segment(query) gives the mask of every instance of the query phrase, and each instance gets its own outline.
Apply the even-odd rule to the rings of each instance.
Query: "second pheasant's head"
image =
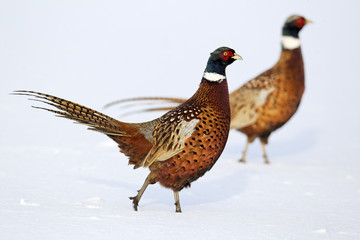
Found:
[[[206,80],[211,81],[220,82],[225,79],[225,71],[226,67],[232,63],[237,60],[242,60],[242,57],[236,53],[233,49],[226,47],[220,47],[210,54],[210,56],[204,73],[204,77]]]
[[[282,29],[282,32],[283,36],[291,36],[296,38],[300,37],[298,35],[301,29],[307,24],[311,23],[313,22],[301,16],[297,15],[293,15],[288,18],[287,19]]]
[[[311,23],[313,22],[301,16],[297,15],[292,15],[286,20],[284,25],[282,29],[282,44],[283,48],[288,49],[290,50],[295,49],[300,47],[300,43],[299,34],[300,30],[307,24]]]

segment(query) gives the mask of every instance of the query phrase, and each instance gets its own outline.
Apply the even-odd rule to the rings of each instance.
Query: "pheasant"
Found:
[[[311,21],[299,15],[293,15],[286,19],[282,29],[282,37],[281,41],[282,49],[279,59],[275,65],[271,68],[252,79],[230,94],[231,120],[231,129],[235,129],[243,133],[247,136],[247,142],[241,158],[239,162],[246,162],[246,156],[248,147],[256,138],[260,138],[265,163],[270,163],[265,148],[271,133],[285,124],[294,114],[297,110],[299,105],[305,88],[304,67],[300,44],[299,33],[302,28]],[[118,103],[143,100],[162,100],[174,103],[181,103],[185,100],[178,98],[146,97],[139,98],[125,99],[113,102],[107,105],[108,106]],[[166,107],[161,108],[152,108],[144,109],[147,111],[166,110],[172,108]]]
[[[193,96],[182,104],[154,120],[141,123],[130,123],[122,122],[89,108],[67,100],[46,94],[32,91],[14,91],[14,95],[25,95],[33,97],[37,100],[56,108],[34,107],[39,109],[43,109],[88,126],[90,130],[94,130],[105,134],[116,142],[121,150],[129,159],[129,164],[133,164],[135,169],[141,167],[149,168],[150,172],[141,188],[135,197],[129,197],[132,201],[134,210],[138,211],[138,205],[141,198],[148,185],[158,182],[164,187],[172,189],[175,197],[176,212],[181,212],[179,193],[184,187],[190,187],[191,182],[196,180],[210,170],[220,156],[226,144],[230,125],[230,116],[229,97],[225,68],[235,61],[242,59],[234,50],[227,47],[221,47],[211,53],[199,87]]]

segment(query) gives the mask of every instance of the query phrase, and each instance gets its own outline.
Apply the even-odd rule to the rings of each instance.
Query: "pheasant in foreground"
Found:
[[[98,131],[107,135],[117,143],[122,153],[129,157],[129,164],[134,164],[134,168],[143,167],[149,167],[150,172],[141,188],[136,196],[131,198],[134,209],[138,210],[138,204],[147,186],[158,182],[163,186],[173,190],[175,199],[176,212],[181,212],[179,197],[179,192],[185,187],[189,187],[190,183],[202,176],[212,167],[220,156],[225,146],[229,131],[230,119],[229,95],[225,72],[225,68],[236,60],[242,58],[231,49],[226,47],[222,47],[217,49],[211,54],[199,87],[195,94],[187,101],[158,118],[152,121],[141,123],[124,123],[91,109],[70,101],[46,94],[30,91],[15,91],[14,94],[31,96],[55,108],[51,109],[40,107],[34,107],[55,113],[59,116],[74,120],[81,124],[88,125],[90,130]]]
[[[305,86],[304,79],[304,65],[300,45],[299,32],[305,25],[312,22],[299,15],[293,15],[287,19],[282,29],[282,37],[281,42],[282,48],[279,60],[273,67],[252,79],[230,94],[231,120],[231,129],[235,129],[247,135],[247,142],[240,162],[246,162],[246,155],[249,144],[259,137],[262,147],[265,163],[270,163],[265,148],[271,133],[285,124],[293,115],[297,110],[300,103]],[[139,98],[125,99],[108,104],[108,106],[119,103],[142,100],[162,100],[174,103],[180,103],[185,101],[185,99],[153,97],[145,97]],[[172,108],[165,107],[163,108],[153,108],[145,109],[148,111],[167,110]]]

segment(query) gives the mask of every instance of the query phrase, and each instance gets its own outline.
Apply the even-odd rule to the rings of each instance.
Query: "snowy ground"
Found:
[[[360,239],[360,102],[358,98],[360,57],[358,25],[360,5],[358,1],[205,1],[176,3],[171,1],[132,2],[106,1],[16,1],[0,1],[0,98],[1,102],[0,169],[0,239],[10,240],[15,239],[180,239],[342,239],[351,240]],[[264,165],[258,141],[250,146],[247,165],[238,163],[245,141],[245,136],[232,131],[223,155],[210,172],[180,193],[183,214],[176,214],[171,191],[156,185],[150,186],[141,199],[139,212],[133,211],[129,197],[135,195],[148,173],[147,169],[134,170],[112,142],[105,137],[43,111],[32,109],[26,98],[8,95],[12,91],[18,89],[38,90],[69,99],[117,117],[117,107],[104,111],[102,105],[119,98],[149,95],[189,97],[197,87],[210,52],[223,44],[232,47],[245,59],[228,67],[229,89],[233,90],[274,63],[279,54],[280,27],[287,16],[298,12],[316,23],[311,26],[306,26],[301,35],[306,71],[306,91],[299,111],[291,121],[271,137],[268,149],[271,165]],[[139,121],[148,116],[132,116],[122,120]]]

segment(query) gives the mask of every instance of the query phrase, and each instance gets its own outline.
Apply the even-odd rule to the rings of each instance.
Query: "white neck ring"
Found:
[[[282,36],[281,42],[283,47],[286,49],[291,50],[295,49],[300,47],[300,39],[295,37],[289,36]]]
[[[226,80],[226,76],[216,73],[205,72],[203,76],[206,80],[213,82],[222,82],[225,78]]]

